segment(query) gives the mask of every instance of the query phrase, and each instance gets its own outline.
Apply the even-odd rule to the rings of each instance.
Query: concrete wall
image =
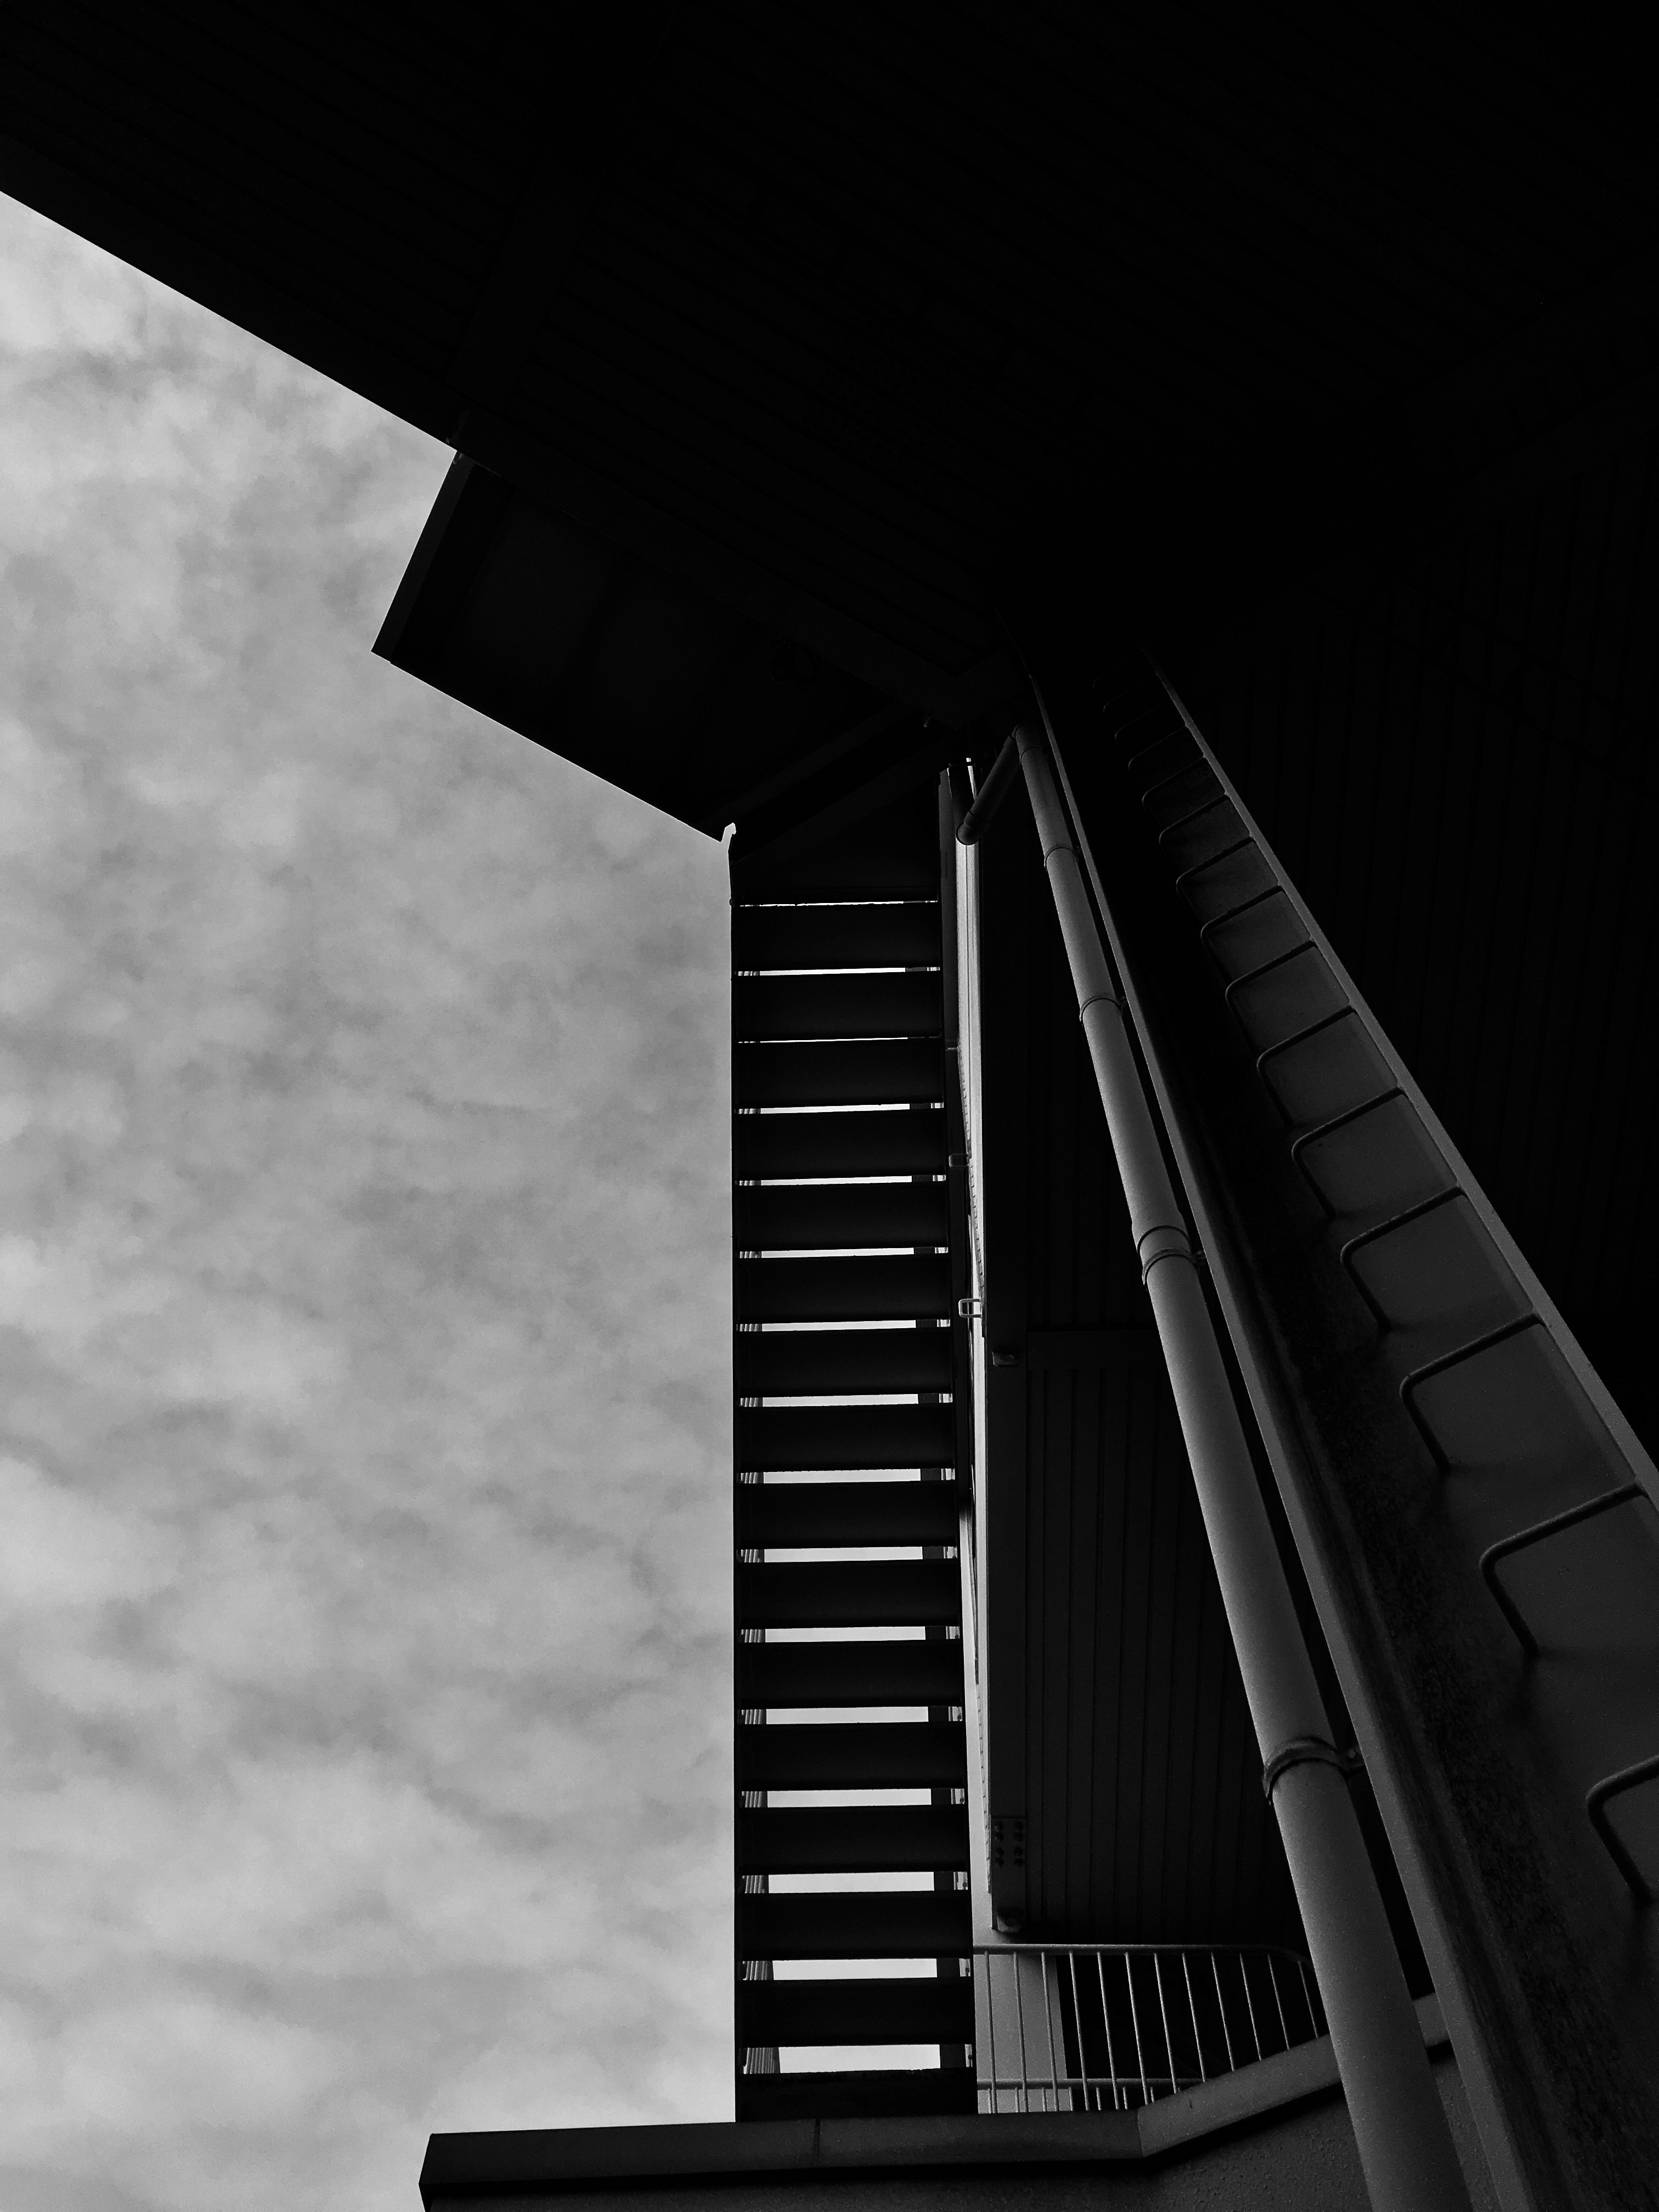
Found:
[[[1159,2212],[1366,2212],[1366,2197],[1328,2042],[1322,2040],[1135,2113],[792,2122],[434,2136],[421,2180],[430,2212],[623,2212],[617,2199],[629,2197],[640,2212],[1113,2212],[1119,2206]],[[1456,2069],[1429,2000],[1424,2008],[1436,2075],[1469,2181],[1474,2212],[1498,2212]]]

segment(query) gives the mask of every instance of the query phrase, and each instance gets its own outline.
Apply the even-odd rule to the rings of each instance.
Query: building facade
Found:
[[[635,2193],[1006,2197],[1632,2208],[1659,2203],[1659,1413],[1649,1255],[1659,1228],[1656,825],[1656,187],[1638,53],[1587,35],[1436,19],[1150,9],[610,9],[577,25],[520,9],[14,7],[0,34],[0,185],[451,443],[458,456],[377,643],[398,664],[711,836],[732,834],[736,2121],[714,2128],[434,2139],[422,2184],[429,2203]]]

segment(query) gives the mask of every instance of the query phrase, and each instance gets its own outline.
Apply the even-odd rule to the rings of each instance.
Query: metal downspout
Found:
[[[1132,1047],[1127,1022],[1041,733],[1024,723],[1014,732],[1076,994],[1261,1756],[1264,1786],[1276,1811],[1374,2212],[1468,2212],[1469,2198],[1408,1992],[1306,1649],[1187,1231]]]

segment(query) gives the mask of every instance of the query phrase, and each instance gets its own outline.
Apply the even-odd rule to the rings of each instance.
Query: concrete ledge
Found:
[[[1055,2173],[1146,2166],[1180,2157],[1201,2143],[1340,2092],[1330,2039],[1326,2037],[1240,2069],[1204,2086],[1129,2112],[832,2119],[501,2131],[432,2136],[421,2179],[422,2198],[428,2208],[509,2198],[590,2198],[629,2191],[687,2192],[799,2179],[884,2176],[918,2180],[963,2170]],[[1437,2001],[1431,1996],[1417,2006],[1426,2046],[1434,2051],[1447,2042]]]

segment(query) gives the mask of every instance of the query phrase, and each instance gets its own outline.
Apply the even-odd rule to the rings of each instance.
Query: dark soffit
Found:
[[[582,705],[546,635],[571,610],[540,606],[531,647],[473,622],[429,637],[420,594],[399,610],[398,657],[705,826],[749,784],[750,725],[732,716],[733,759],[721,763],[714,665],[742,635],[769,667],[782,639],[879,700],[959,724],[1000,696],[1010,674],[994,608],[1043,556],[1086,568],[1110,537],[1112,585],[1132,605],[1213,563],[1236,575],[1291,564],[1357,496],[1435,495],[1479,458],[1504,343],[1606,285],[1652,244],[1656,198],[1632,81],[1619,59],[1399,10],[1292,17],[1188,6],[1036,9],[613,6],[556,41],[544,12],[514,5],[210,9],[201,0],[39,1],[8,9],[0,40],[0,183],[435,434],[515,486],[490,574],[527,619],[550,580],[565,578],[578,611],[614,586],[611,620],[659,672],[678,647],[705,676],[633,723],[594,696]],[[775,724],[776,772],[835,740],[800,702]],[[447,619],[464,594],[437,588],[452,551],[438,545],[422,571]],[[1422,395],[1442,396],[1425,441]]]

